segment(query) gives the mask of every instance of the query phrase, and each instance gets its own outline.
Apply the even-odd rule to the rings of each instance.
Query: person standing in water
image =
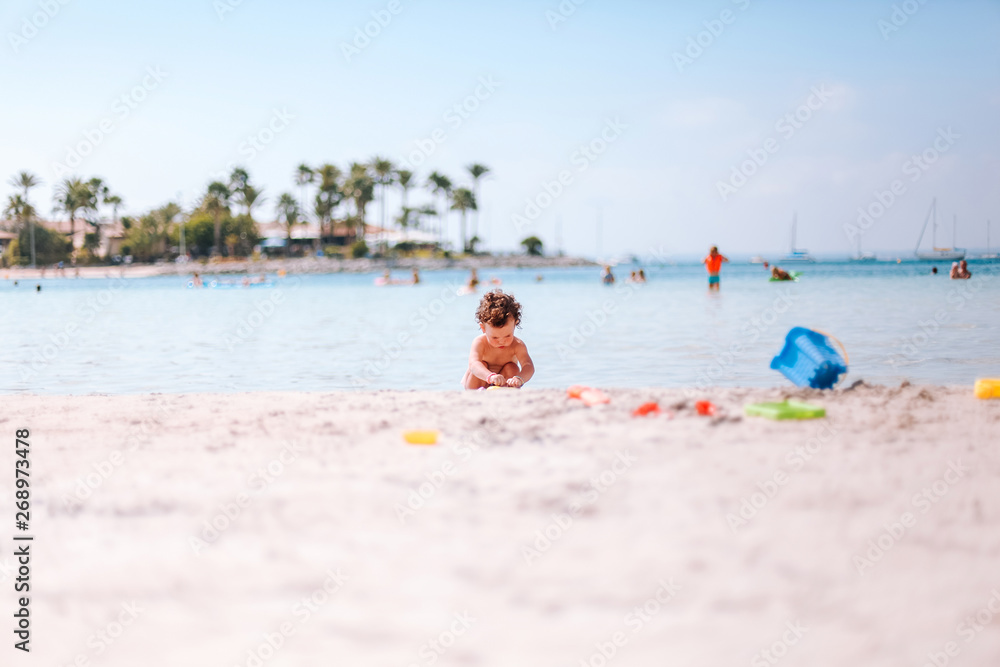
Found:
[[[717,246],[712,246],[707,257],[702,261],[706,266],[709,275],[708,279],[709,289],[718,291],[720,288],[720,279],[719,275],[722,263],[730,260],[719,253]]]

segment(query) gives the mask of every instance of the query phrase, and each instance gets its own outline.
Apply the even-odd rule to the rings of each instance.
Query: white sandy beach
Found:
[[[735,419],[700,417],[687,405],[668,417],[632,418],[630,411],[649,399],[666,406],[686,400],[683,390],[611,390],[612,404],[588,409],[555,390],[455,393],[414,392],[50,397],[5,395],[0,418],[12,446],[15,428],[31,429],[33,497],[33,665],[470,665],[494,667],[517,665],[924,665],[931,655],[965,667],[1000,663],[1000,603],[1000,451],[996,450],[1000,403],[975,400],[970,387],[861,387],[824,393],[806,390],[720,389],[706,394]],[[741,417],[743,404],[786,396],[804,398],[827,407],[828,419],[793,423]],[[3,615],[11,625],[10,526],[0,543]],[[442,430],[437,446],[404,445],[401,432],[416,427]],[[12,484],[5,478],[0,499],[13,523]],[[4,476],[12,477],[14,453],[5,447]]]

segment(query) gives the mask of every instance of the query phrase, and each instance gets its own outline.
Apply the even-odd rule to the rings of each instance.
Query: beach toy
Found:
[[[758,416],[776,420],[801,419],[811,419],[825,417],[826,413],[824,408],[811,404],[791,401],[783,402],[759,403],[745,406],[744,411],[749,416]]]
[[[587,406],[610,403],[610,398],[598,389],[593,388],[580,385],[574,385],[567,389],[567,397],[571,399],[575,398],[580,400]]]
[[[513,390],[518,389],[518,387],[498,386],[492,385],[486,388],[487,391],[500,390]]]
[[[801,272],[795,271],[789,271],[788,274],[790,276],[790,280],[783,280],[778,278],[772,277],[768,278],[770,282],[797,282],[800,275],[802,275]]]
[[[839,342],[833,339],[843,352],[843,355],[831,345],[831,338],[822,333],[801,327],[795,327],[788,332],[783,350],[771,360],[770,368],[777,370],[797,386],[819,389],[831,389],[846,375],[848,368],[847,352]]]
[[[648,402],[641,405],[633,411],[632,415],[635,417],[660,414],[661,410],[657,402]]]
[[[716,406],[709,401],[697,401],[695,404],[696,413],[702,416],[713,416],[716,412]]]
[[[403,432],[403,437],[406,442],[410,444],[421,445],[433,445],[437,443],[439,432],[435,430],[410,430]]]
[[[975,397],[982,399],[1000,398],[1000,379],[977,379],[974,388],[974,393]]]

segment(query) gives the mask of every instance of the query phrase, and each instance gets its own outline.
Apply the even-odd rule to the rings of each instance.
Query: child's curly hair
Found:
[[[521,305],[515,300],[513,296],[505,293],[498,288],[485,294],[482,298],[476,313],[476,318],[479,323],[501,328],[507,321],[509,317],[513,317],[515,323],[519,328],[521,317]]]

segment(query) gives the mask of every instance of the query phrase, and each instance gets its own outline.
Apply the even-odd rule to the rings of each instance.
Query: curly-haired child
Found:
[[[519,388],[534,375],[534,366],[523,341],[513,335],[515,328],[520,325],[521,305],[510,295],[497,289],[483,295],[476,313],[476,318],[484,335],[475,337],[471,348],[468,368],[462,380],[462,386],[466,389],[483,389],[490,385]]]

